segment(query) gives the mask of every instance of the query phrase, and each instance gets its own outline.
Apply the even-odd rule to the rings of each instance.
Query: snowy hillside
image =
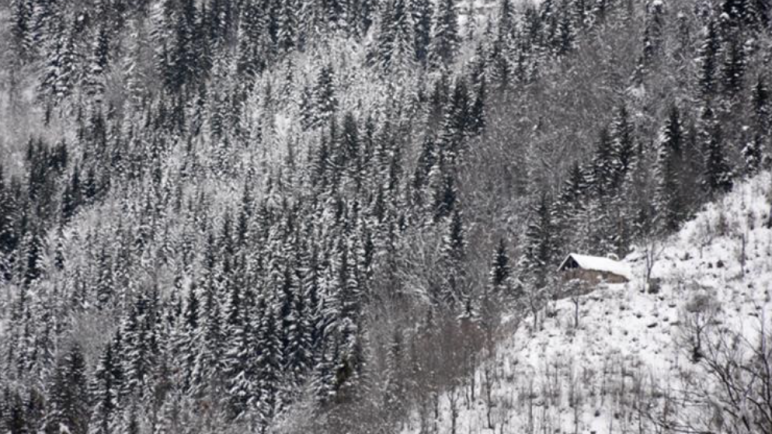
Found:
[[[441,399],[440,420],[437,432],[453,433],[452,400],[456,400],[456,433],[524,432],[569,433],[651,432],[652,419],[641,410],[657,408],[662,397],[682,393],[682,375],[699,368],[693,362],[683,326],[693,320],[697,300],[710,300],[710,305],[716,307],[714,321],[742,334],[752,343],[761,318],[770,318],[772,281],[772,231],[767,226],[772,180],[770,173],[763,173],[736,188],[724,198],[708,206],[676,234],[661,243],[642,245],[625,260],[633,269],[634,277],[630,283],[601,287],[578,299],[579,323],[575,328],[575,303],[569,298],[549,305],[541,329],[534,332],[532,318],[524,318],[517,332],[499,344],[494,360],[478,369],[477,377]],[[651,278],[660,285],[659,291],[645,291],[646,255],[654,260]],[[416,417],[405,432],[420,432]]]

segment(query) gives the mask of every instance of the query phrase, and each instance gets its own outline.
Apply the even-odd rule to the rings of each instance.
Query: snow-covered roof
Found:
[[[583,255],[572,253],[571,252],[561,264],[558,270],[563,270],[564,267],[569,259],[574,259],[581,269],[612,273],[626,278],[631,281],[631,271],[627,264],[609,258]]]

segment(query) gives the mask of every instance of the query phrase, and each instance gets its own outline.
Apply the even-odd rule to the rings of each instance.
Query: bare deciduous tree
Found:
[[[755,339],[749,338],[746,331],[718,327],[715,321],[693,321],[682,324],[685,336],[698,335],[700,343],[700,357],[694,371],[683,372],[679,391],[661,404],[650,416],[653,423],[666,432],[697,434],[716,433],[744,434],[772,432],[772,337],[764,323],[764,319],[760,319]],[[670,414],[667,409],[675,406],[683,410],[676,415]]]

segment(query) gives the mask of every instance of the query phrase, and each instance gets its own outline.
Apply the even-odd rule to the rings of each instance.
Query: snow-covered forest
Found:
[[[384,433],[772,432],[772,337],[769,333],[772,249],[772,4],[765,0],[0,0],[0,432],[13,434]],[[579,288],[556,270],[570,252],[619,259],[633,269],[629,283]]]

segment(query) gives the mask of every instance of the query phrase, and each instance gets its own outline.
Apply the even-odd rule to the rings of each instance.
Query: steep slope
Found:
[[[441,400],[440,419],[430,427],[442,432],[476,433],[489,432],[599,433],[606,432],[649,432],[658,419],[658,411],[665,399],[683,392],[690,372],[699,374],[700,365],[693,362],[694,351],[690,325],[719,324],[744,336],[750,344],[755,342],[762,321],[770,316],[772,281],[772,230],[767,227],[772,181],[771,173],[763,173],[735,188],[731,193],[706,207],[678,233],[663,241],[641,245],[626,260],[636,276],[630,283],[600,287],[590,294],[573,299],[563,299],[547,306],[545,317],[538,330],[533,330],[533,318],[524,318],[518,330],[499,345],[494,358],[478,369],[476,378],[453,391],[445,393]],[[652,286],[646,286],[647,258],[652,259]],[[420,424],[416,418],[406,432],[420,432]],[[679,408],[671,409],[674,419],[686,419],[688,415],[679,415]],[[579,325],[575,326],[575,301],[579,302]],[[454,429],[453,399],[457,413]]]

